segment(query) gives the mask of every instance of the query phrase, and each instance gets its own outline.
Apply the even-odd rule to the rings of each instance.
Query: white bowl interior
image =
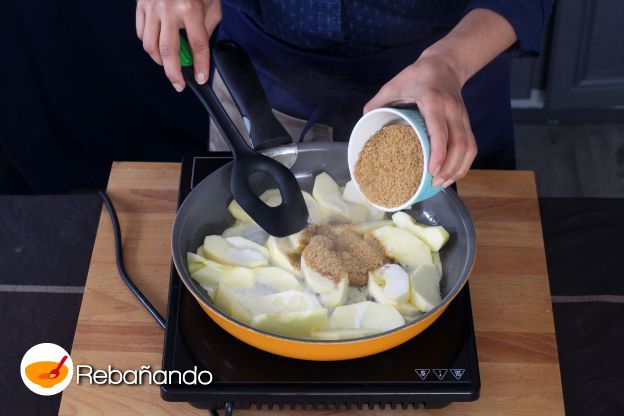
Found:
[[[364,115],[355,126],[351,134],[348,146],[348,166],[351,178],[359,191],[372,205],[381,210],[388,212],[398,211],[407,208],[413,204],[417,197],[423,186],[425,175],[424,175],[416,192],[411,198],[401,205],[397,207],[386,207],[378,205],[368,199],[361,190],[359,185],[355,177],[355,166],[362,150],[371,136],[385,126],[391,124],[395,124],[410,125],[414,130],[422,147],[422,139],[411,121],[402,113],[396,109],[388,108],[379,108]],[[428,168],[428,161],[426,157],[424,160],[424,171],[426,172]]]

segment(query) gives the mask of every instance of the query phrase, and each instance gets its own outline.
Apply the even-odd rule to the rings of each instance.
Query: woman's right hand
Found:
[[[220,0],[137,0],[136,23],[137,36],[142,40],[144,49],[155,62],[163,66],[167,77],[178,92],[184,89],[185,83],[181,70],[179,51],[180,47],[179,30],[185,29],[193,56],[193,63],[195,74],[195,79],[200,85],[208,81],[210,60],[209,45],[209,40],[215,28],[221,19],[221,7]]]

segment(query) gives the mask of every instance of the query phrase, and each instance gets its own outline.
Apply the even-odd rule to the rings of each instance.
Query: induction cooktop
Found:
[[[209,370],[213,376],[212,384],[204,386],[198,385],[168,384],[160,386],[163,400],[189,402],[194,406],[210,410],[214,414],[221,408],[229,415],[236,409],[262,408],[345,409],[364,409],[421,407],[440,408],[457,401],[473,401],[479,397],[480,379],[468,283],[437,321],[422,333],[411,340],[388,351],[360,359],[329,362],[304,361],[277,356],[257,349],[238,340],[216,325],[203,311],[181,281],[174,267],[171,271],[163,362],[163,370],[177,370],[181,372],[197,367],[198,371]],[[206,155],[187,157],[183,164],[180,183],[179,204],[198,183],[213,171],[232,160],[229,152],[213,152]]]

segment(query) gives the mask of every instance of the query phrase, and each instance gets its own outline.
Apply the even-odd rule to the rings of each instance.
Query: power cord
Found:
[[[98,193],[109,213],[112,222],[115,244],[115,252],[117,269],[122,280],[133,294],[142,304],[162,328],[165,329],[166,325],[166,321],[151,303],[143,294],[134,283],[126,271],[123,260],[122,240],[120,227],[116,211],[111,201],[105,192],[100,190]]]
[[[132,280],[125,269],[123,261],[123,255],[121,233],[119,222],[114,206],[105,192],[100,190],[98,193],[109,213],[112,222],[115,244],[115,249],[116,263],[120,277],[133,294],[143,305],[160,326],[165,330],[166,322],[156,309],[137,287]],[[231,416],[233,413],[233,406],[231,402],[226,402],[224,409],[224,416]],[[219,416],[218,409],[210,409],[211,416]]]

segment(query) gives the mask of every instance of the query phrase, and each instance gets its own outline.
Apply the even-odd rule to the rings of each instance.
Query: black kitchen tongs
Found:
[[[299,184],[291,171],[279,162],[256,151],[248,145],[217,98],[212,88],[208,83],[200,85],[195,81],[190,48],[185,38],[180,35],[180,54],[183,74],[187,84],[200,100],[227,143],[233,155],[233,163],[231,181],[231,191],[234,198],[258,225],[271,235],[280,237],[293,234],[303,229],[307,225],[308,211]],[[290,138],[279,122],[274,117],[256,73],[247,54],[237,45],[231,42],[219,42],[213,48],[213,61],[240,108],[240,101],[248,103],[245,109],[248,114],[243,113],[247,123],[251,124],[250,132],[253,148],[258,149],[291,142]],[[279,206],[270,207],[263,202],[253,190],[250,180],[253,173],[263,173],[270,177],[276,184],[281,194],[282,202]],[[233,91],[227,80],[232,80],[234,85],[243,86],[239,91]],[[254,131],[254,125],[271,127],[272,132],[264,131],[259,127]],[[263,121],[254,124],[254,119]],[[256,146],[254,136],[258,139]],[[264,138],[264,134],[272,136]],[[249,98],[250,102],[244,99]]]

